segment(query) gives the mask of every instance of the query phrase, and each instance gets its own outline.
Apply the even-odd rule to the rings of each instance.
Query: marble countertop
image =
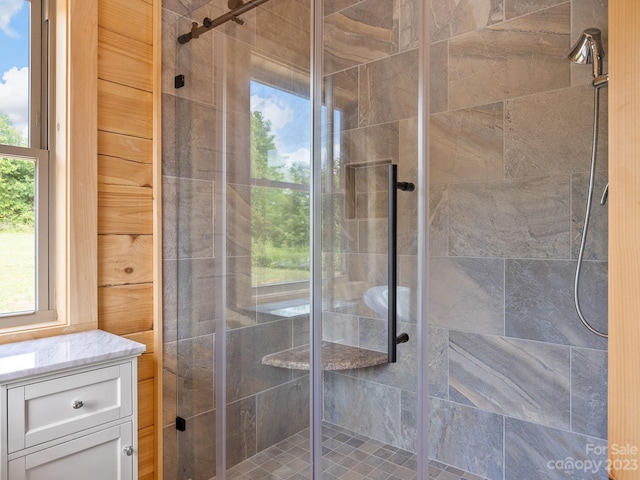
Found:
[[[329,342],[322,342],[321,353],[322,370],[344,370],[367,367],[384,364],[388,363],[388,353],[382,352],[374,351],[348,345]],[[310,370],[310,345],[306,345],[288,350],[267,355],[262,360],[262,364],[283,368],[302,370]]]
[[[79,367],[99,362],[140,355],[147,348],[143,344],[99,330],[90,331],[0,345],[0,383],[21,380],[31,376],[46,374],[74,367]]]

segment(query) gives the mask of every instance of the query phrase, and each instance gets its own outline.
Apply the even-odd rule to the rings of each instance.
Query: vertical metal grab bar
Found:
[[[388,168],[388,279],[387,302],[388,330],[388,363],[395,363],[397,360],[397,255],[397,165],[389,163]]]
[[[397,359],[397,343],[406,343],[409,339],[408,334],[404,333],[397,335],[397,190],[412,191],[416,188],[413,183],[397,181],[397,165],[389,163],[388,168],[388,279],[387,302],[388,332],[388,363],[396,363]]]

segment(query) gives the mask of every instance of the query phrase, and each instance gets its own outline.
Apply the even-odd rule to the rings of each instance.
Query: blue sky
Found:
[[[256,82],[251,81],[251,111],[262,111],[263,117],[271,122],[272,132],[275,136],[275,142],[278,154],[285,164],[300,162],[310,166],[310,103],[308,99]]]
[[[270,121],[272,126],[272,132],[275,136],[275,140],[278,156],[284,159],[284,165],[300,162],[310,167],[311,160],[310,153],[311,140],[310,135],[311,112],[309,99],[253,81],[251,81],[251,111],[259,110],[263,113],[263,117]],[[339,134],[336,130],[336,135],[334,139],[334,156],[339,157],[340,153],[340,141]],[[340,124],[341,111],[337,110],[334,113],[334,122]]]
[[[24,0],[0,0],[0,111],[7,113],[17,127],[26,134],[28,122],[28,77],[29,23],[29,2]]]

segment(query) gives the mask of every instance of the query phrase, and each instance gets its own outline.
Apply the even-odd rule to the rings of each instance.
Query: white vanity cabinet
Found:
[[[20,343],[35,348],[31,353],[8,351],[5,345],[0,345],[0,480],[137,480],[137,357],[144,349],[144,345],[98,331],[56,337],[46,339]],[[65,358],[74,357],[71,361],[47,362],[47,369],[32,365],[52,352]],[[114,347],[104,356],[102,345],[89,340],[109,340]],[[18,370],[8,375],[3,370],[13,359]],[[20,362],[27,362],[32,368],[19,368]],[[61,348],[59,341],[67,341]],[[80,353],[86,346],[86,355]],[[55,348],[45,351],[55,343]]]

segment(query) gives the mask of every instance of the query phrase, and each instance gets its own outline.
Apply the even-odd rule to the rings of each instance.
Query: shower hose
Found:
[[[588,330],[601,337],[607,338],[608,334],[600,331],[593,327],[586,319],[581,308],[579,294],[580,277],[583,261],[588,230],[594,189],[598,141],[600,97],[599,87],[594,87],[594,109],[593,130],[592,151],[589,182],[585,216],[582,235],[575,274],[574,287],[574,300],[577,313],[581,321]],[[606,190],[602,202],[603,206],[606,199]]]

